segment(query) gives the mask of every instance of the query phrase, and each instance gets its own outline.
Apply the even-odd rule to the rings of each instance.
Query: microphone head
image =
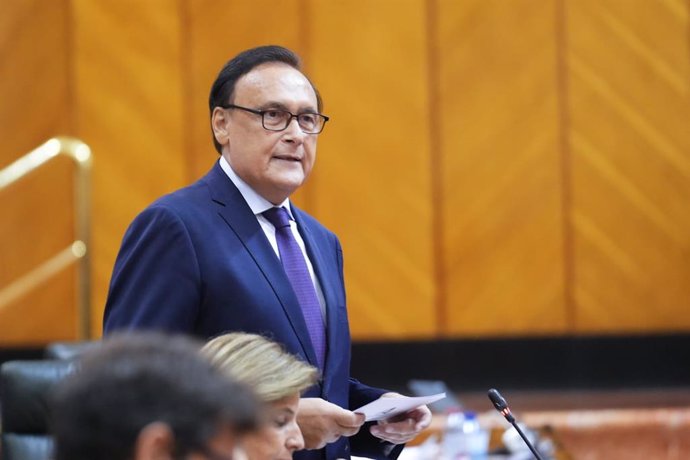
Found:
[[[506,401],[496,389],[490,389],[488,392],[488,396],[491,401],[496,409],[505,417],[508,422],[513,423],[515,419],[510,410]]]
[[[508,405],[505,399],[501,395],[497,389],[492,388],[488,392],[488,396],[491,401],[496,409],[500,412],[508,408]]]

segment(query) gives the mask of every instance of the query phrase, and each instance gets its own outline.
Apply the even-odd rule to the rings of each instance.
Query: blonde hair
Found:
[[[278,344],[259,335],[247,333],[228,333],[215,338],[206,343],[200,352],[217,368],[238,382],[248,385],[263,402],[274,402],[297,393],[301,393],[316,383],[320,374],[316,368],[287,352]]]

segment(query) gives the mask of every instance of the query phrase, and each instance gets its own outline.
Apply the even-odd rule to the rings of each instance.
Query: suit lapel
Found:
[[[256,218],[239,191],[225,174],[217,163],[204,179],[210,188],[212,200],[216,203],[219,215],[237,236],[255,262],[274,291],[310,363],[318,366],[315,354],[300,306],[279,259],[267,239]]]

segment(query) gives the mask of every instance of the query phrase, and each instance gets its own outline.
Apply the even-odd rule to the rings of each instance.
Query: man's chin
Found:
[[[272,185],[270,192],[271,196],[266,198],[274,204],[278,204],[282,202],[287,198],[289,198],[304,182],[303,176],[299,179],[275,181]]]
[[[304,184],[306,177],[300,167],[300,170],[282,174],[277,177],[274,182],[275,187],[280,190],[285,191],[293,192]]]

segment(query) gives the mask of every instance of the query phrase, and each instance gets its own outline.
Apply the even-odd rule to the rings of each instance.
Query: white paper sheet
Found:
[[[446,397],[446,392],[433,395],[420,397],[409,397],[405,396],[393,397],[382,397],[353,411],[357,413],[361,413],[365,415],[367,421],[374,421],[386,419],[401,413],[406,412],[419,406],[432,403]]]

